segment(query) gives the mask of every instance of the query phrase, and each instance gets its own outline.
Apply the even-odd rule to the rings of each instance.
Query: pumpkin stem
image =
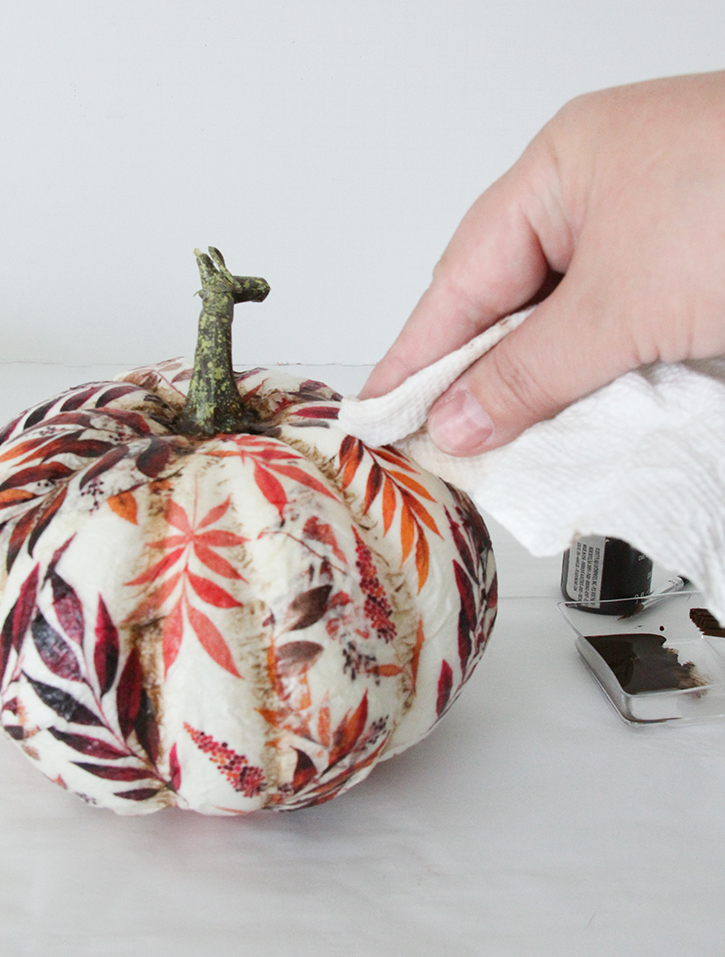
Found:
[[[209,256],[196,248],[195,253],[203,287],[198,294],[204,303],[200,316],[193,372],[186,401],[178,422],[179,432],[208,436],[222,433],[237,433],[249,431],[254,426],[240,398],[232,366],[231,331],[234,305],[239,302],[264,300],[271,289],[264,279],[234,276],[228,271],[220,250],[209,246]]]

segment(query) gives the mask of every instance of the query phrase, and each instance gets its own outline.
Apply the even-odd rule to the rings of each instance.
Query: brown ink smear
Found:
[[[695,673],[695,665],[690,662],[680,662],[674,649],[664,647],[665,637],[657,634],[637,634],[585,636],[587,640],[611,669],[624,691],[630,694],[661,691],[690,689],[702,686],[704,682]]]
[[[701,632],[705,635],[713,637],[725,637],[725,629],[720,623],[707,609],[701,608],[691,608],[689,615],[690,619]]]

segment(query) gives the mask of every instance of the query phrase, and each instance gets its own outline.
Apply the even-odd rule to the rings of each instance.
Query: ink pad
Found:
[[[576,635],[576,648],[604,693],[621,717],[631,725],[679,721],[693,722],[718,717],[725,717],[725,631],[706,610],[703,596],[697,592],[685,591],[664,596],[642,608],[633,598],[631,607],[616,615],[594,616],[575,602],[562,602],[557,606]]]

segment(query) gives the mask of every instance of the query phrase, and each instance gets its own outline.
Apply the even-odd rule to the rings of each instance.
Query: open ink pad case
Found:
[[[692,722],[725,716],[725,629],[708,613],[701,593],[685,591],[656,598],[643,607],[641,599],[617,600],[617,614],[594,614],[575,602],[560,602],[558,607],[575,634],[577,649],[610,702],[625,721],[634,725],[672,721]]]

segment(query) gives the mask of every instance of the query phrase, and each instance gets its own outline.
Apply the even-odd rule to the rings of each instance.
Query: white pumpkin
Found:
[[[173,805],[215,815],[303,807],[329,799],[366,777],[376,763],[423,739],[449,707],[483,652],[496,613],[496,582],[493,556],[485,525],[468,498],[393,448],[369,449],[336,427],[339,397],[323,384],[261,369],[235,375],[248,431],[190,426],[187,393],[199,379],[188,360],[172,360],[119,376],[117,381],[79,386],[25,412],[0,433],[0,551],[2,562],[0,617],[1,718],[4,729],[47,776],[91,802],[125,813],[145,813]],[[265,297],[265,288],[230,275],[216,249],[212,260],[198,253],[207,319],[226,292],[229,327],[234,301]]]

